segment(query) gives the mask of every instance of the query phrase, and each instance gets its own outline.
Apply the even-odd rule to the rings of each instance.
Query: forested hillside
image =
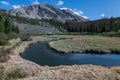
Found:
[[[74,21],[70,22],[66,22],[67,28],[68,31],[73,32],[84,32],[99,33],[106,32],[110,32],[114,31],[115,32],[119,32],[120,30],[120,18],[111,18],[107,19],[109,18],[105,18],[103,19],[94,21],[82,22],[76,22]]]
[[[71,32],[78,32],[82,33],[87,32],[88,34],[91,33],[96,33],[111,32],[118,32],[119,34],[120,30],[120,18],[106,18],[98,20],[92,21],[83,22],[71,21],[67,21],[66,23],[62,23],[62,22],[51,19],[40,19],[42,20],[34,19],[29,19],[21,17],[12,17],[14,16],[10,17],[14,20],[18,21],[17,22],[26,24],[28,23],[32,25],[37,25],[46,27],[50,26],[48,27],[54,27],[61,31],[62,32],[66,31]]]

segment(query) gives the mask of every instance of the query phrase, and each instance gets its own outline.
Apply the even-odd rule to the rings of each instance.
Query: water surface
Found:
[[[52,66],[67,65],[71,65],[78,64],[80,65],[87,64],[99,65],[104,66],[120,66],[120,55],[112,54],[98,55],[78,53],[72,54],[63,54],[59,52],[52,50],[54,49],[49,48],[48,44],[46,43],[33,43],[35,44],[30,44],[30,46],[26,49],[24,53],[21,54],[22,57],[26,59],[34,62],[38,64],[43,66],[47,65]]]

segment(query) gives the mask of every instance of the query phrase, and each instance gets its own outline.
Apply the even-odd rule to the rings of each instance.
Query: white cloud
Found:
[[[58,1],[57,5],[59,5],[59,6],[64,4],[64,2],[62,1]]]
[[[101,17],[105,17],[105,16],[104,12],[102,15],[101,13]]]
[[[10,6],[10,3],[5,1],[1,1],[1,3],[8,6],[9,4]]]
[[[22,7],[19,5],[13,5],[12,7],[15,9]]]
[[[33,1],[34,6],[36,4],[40,4],[38,0],[34,0],[36,1]]]

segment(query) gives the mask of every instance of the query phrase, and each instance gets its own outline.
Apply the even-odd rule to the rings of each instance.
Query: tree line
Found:
[[[67,25],[66,29],[71,32],[86,32],[97,33],[108,32],[112,32],[112,31],[116,32],[120,31],[120,18],[116,18],[110,17],[112,18],[107,19],[109,18],[106,18],[99,20],[84,22],[78,22],[72,21],[64,23]]]
[[[18,27],[14,27],[10,18],[9,15],[3,16],[4,15],[0,15],[0,33],[10,34],[8,33],[13,32],[19,33]]]

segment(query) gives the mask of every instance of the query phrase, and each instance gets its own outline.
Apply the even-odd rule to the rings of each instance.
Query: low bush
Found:
[[[13,32],[11,32],[11,33],[7,35],[8,40],[11,39],[19,37],[17,36],[19,35]]]
[[[8,44],[8,41],[4,39],[1,39],[0,37],[0,46],[2,46]]]
[[[21,35],[20,37],[22,41],[32,41],[32,39],[30,35]]]
[[[4,67],[2,66],[0,66],[0,80],[2,79],[4,72]]]
[[[26,73],[21,70],[21,69],[18,68],[14,70],[7,74],[7,76],[5,80],[13,80],[25,78],[27,75]]]
[[[18,34],[14,33],[13,34],[12,32],[8,34],[0,33],[0,46],[2,46],[8,44],[8,40],[15,38],[17,38]]]

